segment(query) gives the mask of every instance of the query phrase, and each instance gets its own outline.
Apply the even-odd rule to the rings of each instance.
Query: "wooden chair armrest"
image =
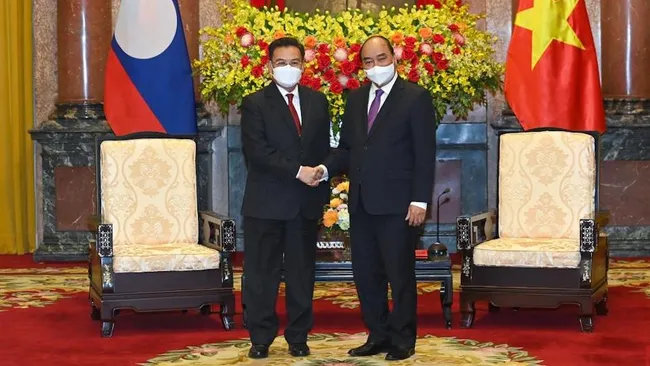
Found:
[[[102,223],[97,225],[96,235],[94,240],[90,239],[91,253],[96,255],[100,258],[109,257],[113,257],[113,228],[112,224]]]
[[[595,218],[583,219],[580,220],[580,251],[583,253],[594,253],[598,247],[599,239],[598,241],[602,228],[608,224],[610,216],[610,212],[607,210],[601,210],[596,213]]]
[[[201,237],[200,244],[215,249],[221,252],[236,252],[236,225],[235,220],[224,215],[221,215],[211,211],[201,211],[199,214],[201,225]]]
[[[475,246],[483,242],[494,239],[496,237],[496,233],[494,227],[497,217],[497,210],[491,210],[486,212],[470,216],[461,216],[457,218],[457,246],[458,250],[470,250]]]

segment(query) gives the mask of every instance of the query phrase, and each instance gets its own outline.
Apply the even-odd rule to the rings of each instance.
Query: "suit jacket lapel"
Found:
[[[369,139],[375,131],[379,128],[379,126],[387,120],[393,110],[398,106],[403,94],[402,91],[404,87],[402,79],[398,76],[393,86],[384,103],[381,107],[377,116],[368,134]],[[367,103],[365,108],[366,114],[366,125],[368,120],[367,115]]]
[[[273,106],[272,109],[275,110],[280,120],[283,121],[292,132],[298,137],[298,133],[292,116],[290,112],[286,101],[274,83],[270,83],[265,90],[265,95],[271,105]]]

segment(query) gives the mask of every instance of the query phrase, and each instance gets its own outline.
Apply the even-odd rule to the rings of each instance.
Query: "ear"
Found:
[[[272,76],[273,74],[273,67],[271,62],[270,60],[267,64],[267,68],[270,75]]]

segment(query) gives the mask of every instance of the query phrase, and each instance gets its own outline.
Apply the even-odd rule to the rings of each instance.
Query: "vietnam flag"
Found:
[[[587,12],[584,0],[519,0],[519,7],[507,56],[505,78],[505,97],[522,126],[525,130],[542,127],[552,127],[578,131],[597,131],[603,134],[606,129],[597,58]]]

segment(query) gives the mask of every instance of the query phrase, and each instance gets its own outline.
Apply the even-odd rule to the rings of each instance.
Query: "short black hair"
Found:
[[[394,49],[389,40],[385,37],[381,35],[373,35],[364,41],[359,51],[359,55],[362,55],[362,52],[364,47],[368,41],[374,38],[379,38],[385,41],[386,44],[390,51],[391,55],[395,56],[394,55]]]
[[[268,47],[268,56],[270,60],[272,60],[275,49],[281,47],[295,47],[299,49],[302,60],[305,56],[305,49],[303,45],[295,38],[291,37],[283,37],[277,39],[270,43]]]

